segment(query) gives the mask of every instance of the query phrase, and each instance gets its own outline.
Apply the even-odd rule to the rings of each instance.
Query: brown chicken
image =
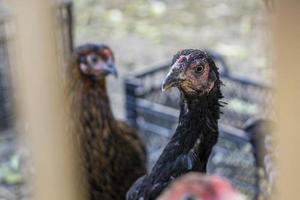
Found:
[[[114,58],[113,53],[109,47],[105,45],[86,44],[79,47],[75,50],[71,63],[68,67],[67,72],[67,76],[68,94],[71,105],[71,116],[73,121],[72,132],[78,142],[81,152],[80,161],[83,171],[83,176],[87,191],[88,199],[95,200],[123,200],[131,184],[140,176],[146,173],[146,155],[144,146],[137,134],[134,130],[124,123],[116,120],[113,115],[106,89],[106,84],[105,77],[109,74],[118,75],[114,63]]]

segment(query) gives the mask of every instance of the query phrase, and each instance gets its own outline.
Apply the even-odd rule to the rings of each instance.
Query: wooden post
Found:
[[[274,31],[273,43],[275,56],[273,61],[276,67],[277,73],[277,77],[275,84],[278,94],[277,103],[278,121],[278,125],[276,133],[277,141],[279,149],[279,154],[278,165],[280,170],[278,187],[279,193],[278,198],[284,200],[299,199],[300,189],[299,183],[300,177],[300,123],[300,66],[299,62],[300,50],[300,42],[299,38],[300,34],[300,25],[299,21],[300,17],[300,1],[294,0],[281,0],[276,2],[273,19],[273,33]]]
[[[28,128],[26,136],[28,138],[35,170],[32,182],[34,190],[33,198],[37,200],[76,200],[80,197],[78,189],[79,179],[76,178],[77,172],[74,164],[75,158],[71,145],[70,139],[66,131],[66,115],[60,76],[62,64],[62,55],[58,55],[57,51],[60,46],[57,41],[61,41],[59,31],[60,27],[57,24],[57,15],[56,1],[46,0],[10,0],[12,10],[13,42],[11,54],[14,68],[13,73],[16,83],[17,109],[20,119],[19,126],[22,133],[26,124]]]

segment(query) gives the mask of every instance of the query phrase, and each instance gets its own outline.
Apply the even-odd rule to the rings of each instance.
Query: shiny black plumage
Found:
[[[206,52],[199,50],[189,49],[178,52],[173,59],[173,65],[182,55],[186,56],[189,55],[188,60],[183,59],[182,64],[188,67],[196,59],[204,60],[209,65],[208,79],[215,82],[213,88],[207,93],[203,93],[203,90],[193,90],[191,91],[183,89],[185,83],[179,84],[175,84],[180,90],[182,102],[178,125],[174,134],[170,141],[167,145],[150,173],[139,179],[131,188],[127,194],[127,200],[151,200],[156,198],[169,184],[172,180],[188,172],[193,171],[201,172],[205,173],[207,161],[213,147],[216,143],[218,138],[218,121],[220,113],[220,103],[219,101],[222,97],[220,86],[221,82],[219,78],[218,70],[214,62]]]

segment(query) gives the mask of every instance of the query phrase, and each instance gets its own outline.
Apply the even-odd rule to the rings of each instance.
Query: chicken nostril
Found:
[[[180,63],[186,62],[187,60],[188,59],[184,56],[181,56],[178,61]]]

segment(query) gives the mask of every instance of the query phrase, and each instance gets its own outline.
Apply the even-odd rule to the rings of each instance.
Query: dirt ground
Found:
[[[114,51],[120,77],[117,80],[109,76],[108,87],[114,112],[118,118],[124,118],[124,112],[123,87],[122,82],[125,77],[131,75],[135,72],[149,69],[153,66],[169,61],[178,50],[185,48],[193,48],[212,49],[226,56],[232,73],[264,82],[269,82],[272,73],[272,69],[266,59],[269,35],[266,31],[267,27],[266,10],[262,0],[241,1],[237,0],[188,0],[184,1],[176,0],[133,0],[129,1],[121,0],[74,0],[75,8],[75,41],[77,45],[87,42],[107,43]],[[7,131],[0,136],[0,200],[30,199],[30,192],[25,186],[25,182],[31,170],[25,167],[26,160],[28,153],[22,142],[18,138],[15,131]]]

